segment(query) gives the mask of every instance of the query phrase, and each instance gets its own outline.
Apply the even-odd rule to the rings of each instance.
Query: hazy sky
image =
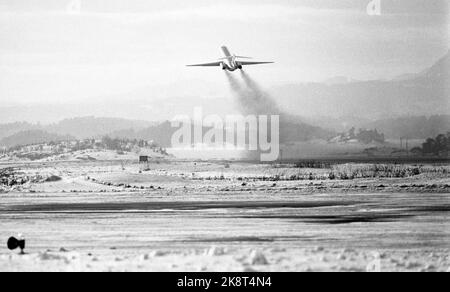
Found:
[[[288,83],[323,80],[335,76],[346,76],[357,79],[389,78],[403,73],[418,72],[429,66],[448,51],[449,44],[448,1],[431,0],[382,0],[382,15],[370,17],[366,12],[367,0],[188,0],[80,0],[81,8],[77,9],[77,1],[61,0],[0,0],[0,100],[3,105],[26,103],[80,103],[113,94],[129,92],[144,87],[155,87],[167,94],[176,94],[182,90],[187,93],[195,87],[205,83],[222,90],[223,72],[214,68],[186,68],[185,64],[213,61],[222,56],[219,48],[226,43],[235,54],[254,56],[257,60],[276,61],[274,65],[248,68],[249,72],[266,87]]]

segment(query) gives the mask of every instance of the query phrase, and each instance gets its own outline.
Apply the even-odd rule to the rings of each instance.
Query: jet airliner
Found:
[[[242,70],[244,65],[245,66],[251,65],[270,64],[275,62],[261,62],[243,61],[239,59],[252,59],[249,57],[238,56],[230,53],[229,49],[225,46],[224,46],[221,48],[225,56],[226,57],[222,58],[217,62],[207,63],[203,64],[187,65],[190,67],[220,67],[224,70],[227,70],[231,72],[238,70]]]

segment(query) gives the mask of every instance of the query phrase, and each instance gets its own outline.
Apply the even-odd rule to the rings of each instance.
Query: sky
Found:
[[[159,98],[163,96],[175,96],[182,91],[187,96],[195,94],[206,85],[219,92],[224,90],[224,73],[215,68],[187,68],[186,64],[210,62],[222,57],[220,46],[227,45],[234,54],[254,57],[256,60],[277,62],[272,65],[248,68],[253,77],[266,87],[303,82],[320,81],[337,76],[344,76],[357,80],[388,79],[401,74],[419,72],[430,66],[448,51],[449,13],[447,0],[381,0],[381,16],[369,16],[366,11],[369,0],[151,0],[0,0],[0,107],[24,104],[80,104],[114,97],[123,99],[123,94],[144,88],[154,88],[148,98]]]

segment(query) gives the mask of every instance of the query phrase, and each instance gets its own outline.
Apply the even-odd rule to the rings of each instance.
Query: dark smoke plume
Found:
[[[274,99],[266,92],[245,72],[241,70],[242,83],[230,72],[225,72],[230,86],[237,100],[241,113],[245,115],[280,115],[280,143],[292,142],[305,141],[315,138],[327,138],[330,133],[320,128],[309,125],[303,122],[300,117],[282,112]]]
[[[244,91],[244,89],[238,81],[230,72],[226,71],[225,72],[226,76],[229,82],[229,84],[234,94],[239,98],[243,95]]]
[[[257,83],[250,78],[246,73],[242,72],[242,76],[244,83],[239,82],[230,72],[226,72],[226,75],[229,82],[231,88],[239,104],[241,110],[243,114],[264,115],[279,115],[280,111],[277,105],[269,94],[265,92],[259,87]]]
[[[261,89],[261,87],[245,72],[241,70],[241,75],[246,85],[248,93],[250,96],[249,100],[251,100],[253,105],[255,106],[256,114],[276,115],[280,115],[281,112],[278,106],[272,97],[268,93]]]

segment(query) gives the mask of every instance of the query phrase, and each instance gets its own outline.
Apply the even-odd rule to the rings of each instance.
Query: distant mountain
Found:
[[[335,76],[337,77],[333,77],[326,80],[323,82],[327,85],[333,85],[342,84],[346,84],[350,82],[349,78],[344,76]]]
[[[354,117],[335,118],[323,117],[318,117],[307,119],[308,122],[326,129],[331,129],[337,132],[347,132],[350,128],[363,129],[376,129],[382,133],[389,139],[398,139],[402,137],[413,139],[424,139],[437,136],[438,134],[450,132],[450,115],[435,115],[431,116],[407,116],[395,118],[390,118],[373,120]]]
[[[27,131],[22,131],[14,134],[10,136],[4,138],[0,140],[0,146],[5,147],[12,147],[22,145],[38,144],[41,143],[62,141],[69,140],[73,139],[73,137],[66,135],[60,135],[51,133],[41,130],[25,130]]]
[[[314,126],[306,122],[299,117],[290,115],[282,115],[280,118],[280,143],[301,142],[308,141],[314,139],[327,139],[332,137],[336,133],[332,130],[327,130],[326,128],[322,128],[318,126]]]
[[[80,118],[66,119],[60,122],[54,124],[48,125],[32,124],[24,122],[20,122],[7,124],[0,124],[0,139],[5,138],[11,138],[16,139],[15,134],[20,134],[19,136],[26,132],[33,133],[37,135],[40,133],[52,133],[61,136],[69,136],[77,139],[81,139],[101,137],[117,131],[139,131],[156,124],[155,123],[143,121],[122,119],[118,118],[107,118],[81,117]]]
[[[445,86],[448,88],[450,75],[450,49],[449,52],[430,68],[420,73],[416,78],[411,79],[409,80],[414,82],[418,81],[422,83],[428,83],[436,87]]]
[[[40,127],[38,125],[34,125],[26,122],[15,122],[17,123],[1,124],[0,125],[0,139],[4,138],[19,132],[38,128]]]
[[[400,80],[353,82],[329,85],[321,83],[295,84],[277,87],[273,91],[273,95],[278,97],[278,101],[292,114],[309,117],[316,116],[324,116],[337,118],[351,116],[358,116],[370,119],[378,119],[393,118],[403,116],[413,116],[445,114],[450,113],[450,100],[449,95],[450,89],[449,68],[450,52],[448,54],[427,70]]]
[[[410,80],[415,78],[419,76],[419,74],[415,73],[409,73],[404,74],[397,76],[394,78],[393,77],[393,81],[401,81]]]
[[[336,132],[345,132],[354,127],[358,128],[368,124],[374,120],[353,116],[343,117],[337,118],[325,116],[315,116],[313,117],[303,118],[309,124]]]
[[[79,118],[67,119],[55,124],[44,127],[44,129],[50,132],[62,135],[70,135],[80,139],[100,137],[116,131],[125,130],[140,130],[155,124],[151,122],[130,120],[117,118],[107,118],[85,117]]]
[[[316,138],[321,138],[325,139],[333,136],[334,132],[317,127],[309,125],[301,121],[299,118],[290,116],[282,116],[280,120],[280,142],[283,143],[306,141]],[[111,137],[116,138],[137,139],[141,139],[149,141],[152,140],[154,141],[163,147],[171,147],[171,142],[172,136],[178,128],[172,128],[171,123],[167,121],[165,122],[139,131],[127,130],[114,132],[110,134]],[[211,129],[204,126],[203,133],[204,134]]]
[[[423,116],[417,117],[408,117],[389,119],[379,120],[362,124],[361,127],[371,129],[376,129],[385,134],[386,138],[397,139],[402,137],[412,139],[426,139],[430,137],[435,137],[441,134],[445,134],[450,131],[450,115],[437,115],[435,116],[427,117]]]
[[[154,141],[162,147],[171,147],[171,138],[173,134],[177,129],[171,127],[171,122],[167,121],[160,124],[148,127],[137,131],[132,129],[116,131],[109,134],[112,138],[140,139],[148,141]]]

